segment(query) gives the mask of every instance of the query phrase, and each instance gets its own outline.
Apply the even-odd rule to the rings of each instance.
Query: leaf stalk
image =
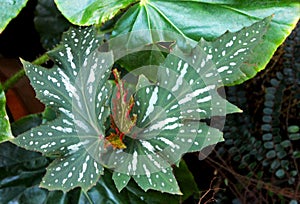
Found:
[[[3,85],[3,90],[6,91],[9,89],[10,89],[15,86],[15,85],[19,80],[25,76],[25,71],[23,67],[21,70],[20,70],[8,79],[7,79]],[[46,53],[36,59],[32,62],[33,64],[40,65],[48,61],[49,59],[49,57]]]

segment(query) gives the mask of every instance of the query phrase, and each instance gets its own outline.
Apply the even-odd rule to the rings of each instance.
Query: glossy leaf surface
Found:
[[[10,21],[17,16],[22,9],[26,4],[28,0],[17,0],[19,1],[11,0],[2,0],[0,3],[0,24],[0,34],[4,30]]]
[[[3,92],[2,87],[0,83],[0,143],[8,140],[13,139],[13,136],[12,136],[10,124],[8,116],[6,112],[6,99],[4,91]]]
[[[131,7],[122,17],[118,22],[113,32],[113,36],[117,36],[126,33],[150,29],[161,30],[160,37],[160,41],[170,41],[170,35],[164,31],[170,31],[185,38],[189,38],[198,41],[202,38],[209,40],[216,39],[227,31],[234,32],[261,20],[269,16],[274,15],[270,28],[262,42],[250,53],[251,57],[247,64],[244,64],[241,69],[245,71],[251,67],[252,71],[248,73],[247,77],[241,78],[233,84],[240,83],[254,76],[259,71],[263,69],[269,61],[279,45],[283,42],[295,26],[299,18],[299,13],[300,5],[298,1],[273,1],[269,0],[259,1],[237,1],[233,0],[229,1],[224,0],[214,1],[203,0],[177,1],[150,0],[144,1]],[[149,43],[155,43],[156,39],[150,36],[143,36],[143,40]],[[172,39],[178,41],[180,39]]]
[[[125,8],[132,3],[136,2],[136,0],[109,0],[105,1],[101,0],[84,0],[76,2],[69,0],[55,0],[56,5],[62,13],[68,20],[74,24],[80,25],[84,25],[101,24],[115,16],[120,10]]]

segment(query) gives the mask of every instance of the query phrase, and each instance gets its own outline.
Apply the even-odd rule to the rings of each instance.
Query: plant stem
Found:
[[[14,86],[25,74],[25,71],[26,70],[22,69],[16,73],[8,79],[7,79],[3,85],[3,90],[6,91]]]
[[[83,191],[83,192],[87,199],[90,204],[94,204],[93,203],[86,191]]]
[[[7,79],[3,85],[3,90],[6,91],[11,88],[24,76],[25,76],[25,71],[23,67],[21,70],[20,70],[8,79]],[[32,62],[33,64],[40,65],[44,63],[49,60],[49,58],[47,54],[44,54]]]
[[[49,55],[48,57],[47,53],[44,54],[33,61],[32,64],[40,65],[48,61],[49,59]]]

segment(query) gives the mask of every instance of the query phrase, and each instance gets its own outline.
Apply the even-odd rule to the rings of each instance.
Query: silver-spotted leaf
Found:
[[[133,114],[137,115],[136,125],[132,130],[123,140],[128,148],[120,150],[112,150],[107,157],[108,166],[113,166],[115,170],[113,178],[119,191],[126,186],[131,176],[135,180],[140,187],[145,190],[152,189],[173,194],[181,194],[180,190],[172,172],[172,164],[178,164],[183,154],[190,152],[199,151],[208,146],[213,145],[223,140],[222,132],[199,120],[209,119],[215,116],[224,116],[229,113],[240,112],[238,108],[221,97],[218,92],[218,88],[220,88],[222,80],[218,73],[215,63],[211,59],[202,49],[197,49],[198,53],[193,53],[192,57],[187,55],[176,56],[180,52],[175,52],[168,55],[164,63],[158,69],[156,83],[150,82],[144,75],[140,75],[134,96],[135,104],[133,108]],[[187,60],[182,57],[186,56]]]
[[[146,191],[149,189],[154,189],[163,192],[165,192],[173,194],[182,194],[180,190],[176,179],[174,175],[171,166],[167,168],[162,170],[162,171],[151,173],[144,175],[139,175],[133,176],[133,177],[136,182],[142,189]],[[144,164],[144,168],[146,172],[147,167]]]
[[[258,22],[237,32],[233,33],[228,32],[212,42],[201,40],[199,45],[208,55],[214,63],[221,78],[224,85],[231,85],[240,83],[250,78],[254,75],[259,71],[257,64],[252,64],[254,48],[258,46],[262,42],[270,23],[272,17],[268,17]]]
[[[143,164],[143,168],[146,174],[136,175],[132,176],[136,183],[145,191],[152,189],[162,192],[173,194],[181,195],[182,194],[180,190],[176,179],[173,173],[172,168],[173,167],[169,167],[157,172],[152,172],[151,173],[149,169],[147,169],[147,164]],[[131,176],[128,175],[123,173],[118,172],[114,172],[113,177],[114,182],[119,192],[120,191],[128,184],[128,183],[131,177]]]
[[[88,28],[83,29],[79,28],[70,30],[63,35],[63,42],[58,48],[48,53],[55,63],[54,68],[48,69],[23,61],[26,72],[34,88],[39,99],[58,113],[57,118],[20,135],[12,142],[29,150],[39,151],[47,156],[53,157],[54,161],[48,166],[46,174],[43,179],[41,186],[51,190],[57,190],[68,191],[76,187],[80,187],[84,191],[86,191],[96,184],[100,176],[103,172],[103,166],[99,164],[96,156],[103,146],[103,137],[105,133],[103,125],[109,114],[109,106],[106,104],[109,97],[111,87],[107,82],[113,61],[112,53],[101,53],[95,50],[99,45],[99,41],[95,35],[95,30]]]
[[[112,178],[116,187],[117,188],[119,192],[124,188],[126,187],[131,178],[132,177],[128,175],[123,173],[117,172],[115,171],[112,176]]]
[[[75,187],[80,187],[84,191],[86,191],[96,184],[100,177],[100,175],[104,173],[103,168],[97,161],[95,161],[91,155],[86,152],[88,151],[84,148],[81,148],[71,154],[55,160],[47,167],[47,171],[40,185],[40,187],[46,188],[50,190],[60,190],[67,191]]]

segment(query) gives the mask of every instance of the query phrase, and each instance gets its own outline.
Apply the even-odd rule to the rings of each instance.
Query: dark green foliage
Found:
[[[222,175],[227,179],[231,180],[231,185],[236,187],[229,187],[239,199],[240,203],[249,202],[252,198],[254,203],[258,201],[266,203],[271,202],[282,202],[295,200],[299,199],[299,176],[298,172],[300,161],[300,142],[299,124],[300,118],[300,54],[299,50],[300,44],[300,29],[299,25],[287,40],[283,48],[278,51],[278,56],[282,55],[283,60],[279,60],[274,57],[274,62],[271,62],[267,74],[263,73],[244,85],[240,86],[230,87],[227,92],[227,96],[230,102],[238,105],[244,112],[239,115],[237,114],[228,116],[224,130],[225,142],[217,150],[218,163],[225,163],[226,173]],[[258,86],[261,90],[256,89]],[[237,177],[238,174],[241,178]]]
[[[36,7],[36,14],[34,19],[34,23],[37,31],[39,32],[41,44],[45,49],[49,50],[55,47],[60,42],[62,33],[67,30],[70,26],[71,25],[62,15],[55,6],[54,1],[55,0],[38,0],[38,3]]]
[[[12,203],[31,204],[38,204],[43,203],[47,204],[66,203],[79,204],[103,203],[120,204],[118,203],[142,204],[146,203],[153,204],[157,204],[162,203],[162,200],[167,200],[171,203],[179,203],[198,191],[193,177],[189,171],[184,161],[180,162],[180,166],[174,170],[175,175],[185,196],[176,196],[162,193],[150,190],[146,192],[139,188],[135,182],[130,182],[126,188],[119,193],[115,187],[111,178],[113,173],[108,172],[97,182],[96,186],[91,189],[86,193],[77,188],[65,193],[61,191],[49,191],[38,186],[46,170],[46,166],[49,165],[51,159],[45,157],[38,153],[20,148],[8,142],[0,143],[0,204]],[[31,115],[12,124],[12,130],[15,136],[24,132],[31,128],[40,124],[42,120],[51,120],[52,110],[48,109],[43,115]],[[34,121],[33,124],[29,122]]]
[[[41,41],[45,49],[52,49],[60,41],[61,33],[69,27],[71,22],[82,26],[94,24],[98,30],[98,34],[106,29],[105,39],[109,36],[119,36],[128,30],[133,31],[143,29],[157,28],[164,31],[169,28],[185,38],[189,37],[197,41],[201,38],[210,39],[216,38],[227,30],[233,31],[257,21],[267,15],[272,15],[273,19],[265,36],[262,41],[258,41],[265,33],[255,29],[240,36],[241,40],[234,41],[237,37],[235,33],[231,34],[230,41],[226,42],[219,38],[217,43],[207,42],[204,52],[207,48],[207,60],[212,57],[214,63],[219,66],[217,70],[222,78],[225,86],[237,84],[253,77],[258,71],[263,69],[271,57],[274,51],[290,31],[298,18],[294,11],[299,8],[296,1],[285,1],[272,4],[268,1],[256,2],[252,5],[247,3],[237,3],[222,1],[213,3],[204,1],[182,1],[172,2],[159,0],[143,1],[125,0],[119,1],[113,0],[108,4],[103,1],[95,0],[73,4],[65,0],[39,0],[33,2],[37,5],[35,19],[36,30],[39,32]],[[297,197],[298,188],[292,196],[273,188],[278,184],[288,189],[293,189],[299,181],[297,162],[299,161],[300,153],[297,148],[300,137],[299,128],[294,112],[299,110],[297,103],[299,99],[297,73],[294,68],[295,62],[287,59],[294,59],[294,47],[290,50],[288,46],[286,53],[286,68],[270,75],[262,87],[264,105],[259,101],[257,110],[254,105],[249,105],[249,94],[252,97],[251,102],[255,102],[256,98],[254,89],[249,93],[247,86],[230,89],[232,100],[245,109],[245,114],[238,116],[230,116],[229,121],[225,128],[227,136],[225,144],[219,148],[219,155],[227,159],[229,167],[238,166],[238,168],[225,168],[226,171],[233,172],[230,178],[224,174],[224,182],[226,186],[234,184],[239,199],[233,199],[231,203],[241,203],[244,196],[248,203],[253,203],[258,196],[251,197],[249,191],[268,191],[266,195],[273,197],[277,195],[281,199],[288,197],[294,199],[289,202],[294,204]],[[193,178],[184,162],[181,162],[178,168],[172,166],[176,178],[166,180],[171,182],[178,180],[183,196],[168,195],[150,190],[146,192],[141,191],[149,189],[154,178],[162,187],[166,185],[161,181],[159,175],[148,175],[149,171],[144,166],[145,174],[143,178],[147,178],[148,184],[144,179],[134,178],[137,183],[125,179],[126,187],[119,188],[117,182],[114,188],[113,175],[109,169],[104,176],[95,178],[94,174],[90,174],[94,181],[87,188],[83,187],[81,190],[70,182],[70,188],[63,188],[64,192],[58,191],[49,191],[40,187],[45,187],[50,190],[61,189],[62,185],[57,184],[58,188],[50,188],[50,184],[60,181],[63,185],[67,182],[66,174],[70,179],[75,173],[65,171],[63,175],[58,175],[56,179],[52,178],[54,170],[60,172],[61,167],[54,168],[50,164],[52,172],[47,171],[46,177],[50,180],[48,187],[42,184],[38,187],[42,177],[45,173],[45,167],[57,157],[61,157],[60,163],[70,155],[66,153],[59,153],[57,143],[53,141],[48,142],[43,138],[37,142],[30,139],[34,136],[47,134],[49,138],[54,134],[46,129],[40,129],[36,132],[32,131],[28,143],[30,145],[38,145],[42,149],[49,147],[52,152],[43,150],[47,157],[37,153],[21,149],[9,143],[0,144],[0,204],[5,203],[123,203],[178,203],[183,201],[193,194],[197,194],[198,190]],[[15,136],[34,126],[45,125],[46,120],[55,124],[64,126],[50,126],[52,130],[56,130],[58,138],[63,131],[69,133],[74,129],[67,127],[71,123],[65,118],[57,124],[53,119],[63,117],[57,105],[64,107],[65,100],[58,100],[49,105],[54,110],[48,109],[42,114],[31,115],[11,125]],[[74,68],[73,57],[69,40],[62,38],[67,42],[64,47],[66,52],[58,52],[52,51],[49,55],[52,60],[49,66],[56,60],[63,64],[71,63],[72,70]],[[41,87],[47,87],[38,91],[37,96],[42,93],[50,96],[49,90],[54,89],[55,93],[64,90],[59,88],[61,83],[57,83],[57,88],[42,85],[46,78],[42,76],[50,70],[44,71],[34,71],[36,75],[32,75],[32,82]],[[98,173],[97,164],[87,165],[90,160],[89,154],[83,163],[74,162],[74,168],[82,167],[82,171],[75,174],[80,176],[75,181],[81,181],[83,173],[95,167]],[[149,44],[157,44],[171,51],[171,46],[163,46],[169,42],[163,31],[157,41],[151,34]],[[7,1],[0,13],[10,14],[14,7],[21,9],[28,0],[24,0],[22,5],[15,5],[17,1]],[[147,64],[159,64],[165,60],[165,55],[156,55],[155,51],[148,56],[146,51]],[[60,77],[68,93],[61,94],[68,99],[75,95],[71,87],[72,83],[65,83],[65,73],[60,72]],[[84,40],[81,45],[89,42],[90,46],[95,38],[91,39],[85,33],[79,38],[74,37],[74,48],[79,40]],[[131,59],[128,63],[129,70],[144,65],[145,61],[138,52],[140,60],[134,64]],[[229,68],[228,59],[234,60],[238,58],[241,68],[225,71]],[[94,126],[104,124],[105,118],[101,107],[101,113],[98,118],[92,121]],[[220,51],[221,47],[229,47],[239,44],[235,53],[230,56],[227,49]],[[8,119],[5,109],[5,98],[1,97],[3,118],[8,125]],[[5,28],[7,23],[19,12],[13,12],[13,16],[4,16],[5,25],[1,25],[0,32]],[[89,75],[99,80],[101,75],[108,78],[109,72],[107,68],[107,74],[99,72],[98,78],[93,74]],[[69,137],[61,140],[61,144],[67,142],[78,142]],[[255,41],[261,44],[252,51],[248,50],[248,45],[256,46]],[[101,131],[94,135],[98,139],[106,129],[100,126]],[[238,71],[237,78],[227,77],[233,71]],[[48,81],[59,81],[52,75],[48,75]],[[63,109],[63,113],[73,121],[67,109]],[[13,80],[5,89],[9,89],[18,80]],[[284,100],[291,95],[297,100],[288,101]],[[104,109],[103,100],[99,98],[102,94],[98,96],[97,107],[101,101]],[[236,62],[230,60],[229,66],[236,67]],[[141,97],[135,102],[144,102],[146,97]],[[78,60],[88,59],[81,53]],[[160,97],[162,107],[166,106],[164,99]],[[180,191],[169,188],[171,193],[176,192],[180,195]],[[178,37],[175,44],[183,44]],[[71,150],[77,149],[77,146],[69,145]],[[174,155],[179,157],[188,150]],[[220,132],[216,129],[216,133],[208,132],[218,136]],[[191,151],[201,150],[192,146]],[[165,91],[160,91],[158,95],[165,95]],[[64,162],[65,170],[70,162]],[[29,64],[26,71],[30,79],[29,69]],[[90,53],[91,46],[84,53]],[[72,72],[75,78],[78,70]],[[187,94],[185,100],[189,99],[191,94]],[[60,60],[55,57],[56,54],[61,56]],[[43,64],[37,60],[33,64]],[[173,172],[168,168],[168,176]],[[102,83],[99,87],[108,88]],[[164,188],[157,189],[151,188],[165,192]],[[246,58],[239,56],[240,51]],[[202,19],[198,28],[198,19]],[[227,108],[228,113],[235,112]],[[83,154],[77,152],[80,159]],[[147,110],[144,105],[140,110]],[[24,134],[19,139],[25,140]],[[258,33],[259,38],[252,37]],[[248,38],[249,42],[241,42]],[[79,113],[88,112],[83,109]],[[263,28],[259,23],[257,28]],[[126,69],[126,63],[121,63]],[[193,91],[198,92],[198,86]],[[88,183],[83,180],[83,186]],[[120,19],[122,12],[126,12]],[[254,125],[258,121],[262,124]],[[136,155],[142,151],[135,151]],[[134,38],[135,43],[140,41]],[[171,164],[178,160],[173,159]],[[195,76],[190,72],[191,78]],[[82,46],[79,51],[84,51]],[[215,142],[220,142],[219,137]],[[195,146],[200,142],[195,141]],[[218,175],[216,170],[213,175]],[[86,84],[80,84],[81,88]],[[198,103],[202,103],[201,97]],[[72,107],[68,103],[67,108]],[[41,142],[47,142],[41,146]],[[170,40],[171,44],[176,41]],[[95,54],[94,60],[98,59]],[[147,88],[144,93],[148,94]],[[59,48],[55,50],[64,51]],[[145,147],[150,148],[146,143]],[[262,16],[260,11],[264,11]],[[198,56],[194,55],[194,60]],[[87,67],[91,67],[89,62]],[[195,132],[195,128],[190,132]],[[212,138],[208,137],[208,142]],[[184,144],[184,140],[179,140]],[[170,146],[168,142],[164,143]],[[179,64],[177,70],[179,72]],[[216,115],[220,117],[224,115]],[[41,80],[36,80],[35,77]]]

